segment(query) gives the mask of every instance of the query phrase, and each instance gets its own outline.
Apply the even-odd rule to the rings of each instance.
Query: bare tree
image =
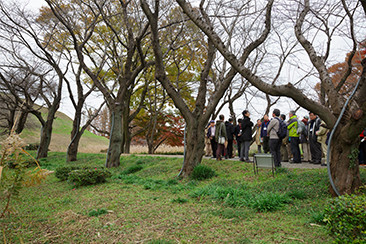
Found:
[[[98,1],[80,2],[76,3],[72,1],[68,3],[69,8],[65,10],[64,5],[65,1],[52,1],[46,0],[52,12],[65,28],[70,37],[72,44],[82,68],[92,80],[95,85],[102,93],[111,112],[111,121],[110,144],[107,155],[106,166],[111,167],[119,166],[121,153],[125,150],[125,145],[130,139],[128,138],[129,124],[131,120],[130,109],[130,99],[136,84],[136,79],[145,68],[153,64],[153,61],[145,61],[149,49],[144,49],[144,39],[148,25],[144,23],[134,5],[134,1],[119,1],[119,3],[107,1]],[[79,18],[84,23],[76,23]],[[77,32],[83,26],[82,33]]]
[[[9,133],[14,126],[16,134],[20,134],[23,130],[28,116],[31,111],[29,107],[33,109],[35,102],[39,96],[39,92],[37,84],[37,79],[32,74],[32,72],[28,72],[20,67],[9,67],[9,64],[4,65],[0,65],[0,109],[1,107],[0,117],[1,125],[5,132]],[[5,57],[6,53],[2,56]],[[16,120],[18,124],[15,124]]]
[[[2,16],[0,22],[1,27],[3,31],[2,39],[8,43],[8,47],[3,47],[3,50],[9,51],[12,57],[16,67],[20,67],[30,72],[36,77],[39,82],[39,96],[47,108],[47,115],[45,120],[39,110],[28,107],[31,111],[39,120],[42,126],[40,144],[37,154],[37,158],[42,158],[47,157],[52,133],[52,125],[57,111],[60,105],[63,80],[68,66],[67,65],[61,65],[62,56],[53,54],[48,50],[48,46],[52,43],[50,39],[40,39],[42,28],[35,22],[36,18],[34,14],[25,10],[20,6],[7,6],[1,2],[0,9]],[[40,65],[37,69],[33,69],[32,62]],[[65,67],[62,70],[61,66]]]
[[[329,56],[332,37],[340,27],[343,33],[349,28],[350,32],[349,38],[353,41],[356,37],[353,27],[358,8],[357,3],[346,3],[343,0],[341,7],[338,2],[318,3],[311,7],[308,0],[302,1],[292,1],[286,4],[287,9],[281,9],[286,13],[295,14],[294,24],[295,35],[297,40],[301,45],[312,65],[316,69],[323,91],[323,99],[327,101],[319,102],[306,96],[305,92],[295,86],[291,83],[284,85],[273,85],[260,78],[249,68],[241,63],[239,58],[226,47],[220,37],[210,25],[184,0],[176,0],[184,11],[209,38],[220,52],[241,75],[245,78],[253,85],[262,91],[273,96],[285,96],[291,98],[299,105],[317,114],[332,128],[335,124],[345,102],[345,97],[337,92],[327,71],[326,62]],[[333,145],[331,149],[332,154],[331,163],[332,176],[339,191],[343,194],[353,192],[361,184],[358,165],[354,160],[350,160],[349,156],[354,148],[358,146],[358,134],[366,125],[366,100],[365,96],[360,94],[366,94],[365,75],[365,69],[366,61],[363,59],[363,64],[364,70],[360,79],[363,81],[351,102],[351,105],[347,107],[345,118],[341,120],[341,124],[335,132]],[[314,38],[315,40],[318,33],[322,33],[325,37],[326,41],[323,50],[316,50]],[[348,27],[342,24],[344,23],[348,24]],[[333,22],[332,26],[328,23]]]
[[[202,70],[199,82],[195,105],[192,111],[182,98],[181,94],[177,91],[172,82],[167,75],[164,63],[164,54],[162,50],[161,43],[159,36],[159,19],[163,19],[160,12],[160,1],[155,1],[154,12],[151,9],[149,5],[146,1],[141,1],[142,7],[150,22],[152,41],[155,56],[156,66],[156,77],[161,83],[173,101],[175,105],[180,111],[186,122],[187,137],[186,140],[186,157],[181,171],[184,177],[189,176],[195,166],[201,162],[203,154],[204,142],[204,129],[209,119],[215,108],[229,86],[237,71],[232,69],[228,72],[225,78],[220,82],[216,82],[210,76],[210,72],[215,57],[216,51],[212,41],[208,40],[206,61]],[[270,28],[270,12],[272,1],[265,8],[266,22],[265,26],[259,36],[244,49],[245,51],[240,63],[245,63],[250,53],[264,41],[268,35]],[[215,83],[215,88],[206,105],[207,89],[208,81]],[[202,19],[211,29],[213,28],[209,20],[208,16],[204,11],[202,3],[200,9]],[[198,11],[191,9],[197,14]]]

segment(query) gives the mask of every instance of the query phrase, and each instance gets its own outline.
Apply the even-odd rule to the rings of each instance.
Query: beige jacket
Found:
[[[319,126],[319,130],[316,131],[317,139],[318,142],[324,144],[326,143],[327,134],[329,131],[329,130],[326,126],[325,122],[322,121],[320,127]]]
[[[269,123],[267,129],[267,133],[269,133],[269,138],[272,139],[279,139],[278,135],[277,134],[277,133],[279,129],[280,123],[278,119],[280,118],[272,118]]]

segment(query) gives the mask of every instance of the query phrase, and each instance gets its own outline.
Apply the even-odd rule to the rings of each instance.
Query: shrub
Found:
[[[23,168],[38,167],[40,165],[39,162],[34,159],[24,159],[21,157],[20,156],[18,160],[15,160],[11,159],[6,162],[8,168],[13,169],[18,168]]]
[[[291,200],[287,195],[283,194],[269,192],[265,192],[258,195],[252,200],[251,207],[257,210],[257,211],[264,212],[274,211],[279,209],[283,207],[284,204],[291,202]]]
[[[73,184],[77,187],[81,186],[90,185],[101,183],[105,182],[107,178],[111,177],[111,173],[108,170],[104,169],[100,169],[94,168],[96,169],[84,169],[74,170],[69,173],[68,181]]]
[[[195,167],[191,174],[191,179],[195,180],[199,180],[199,181],[207,179],[209,179],[216,176],[217,175],[215,171],[209,167],[205,165],[199,165]]]
[[[57,168],[55,172],[55,176],[62,181],[66,181],[68,179],[69,175],[70,172],[72,171],[81,169],[81,167],[75,166],[63,166],[65,167],[61,167]]]
[[[134,173],[139,171],[143,169],[143,166],[139,165],[134,165],[130,167],[129,167],[123,171],[122,172],[121,174],[125,174],[125,175]]]
[[[341,243],[365,243],[366,239],[366,195],[347,195],[332,199],[329,205],[325,210],[325,221],[329,230],[336,238],[336,242]]]
[[[39,146],[39,143],[31,143],[25,146],[25,150],[38,150]]]

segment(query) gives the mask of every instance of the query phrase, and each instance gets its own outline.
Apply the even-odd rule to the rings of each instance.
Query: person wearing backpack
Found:
[[[312,112],[309,113],[310,120],[308,128],[308,135],[310,147],[311,155],[311,159],[310,163],[315,164],[321,164],[322,153],[321,144],[318,142],[316,132],[317,131],[319,130],[321,122],[320,118]]]
[[[280,114],[280,110],[278,109],[274,109],[272,114],[273,118],[270,121],[267,128],[267,132],[269,135],[269,143],[270,151],[274,159],[275,168],[276,167],[281,167],[281,154],[280,150],[282,142],[282,138],[278,135],[278,131],[279,133],[281,129],[280,126],[281,122],[279,118]]]
[[[287,128],[289,132],[289,138],[291,149],[291,151],[293,155],[293,161],[290,161],[290,163],[301,163],[301,155],[299,145],[299,136],[298,132],[299,124],[295,111],[290,111],[289,114],[289,120]]]

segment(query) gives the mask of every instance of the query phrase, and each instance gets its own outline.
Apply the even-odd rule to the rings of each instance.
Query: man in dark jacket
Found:
[[[235,134],[237,145],[238,153],[238,157],[241,158],[241,140],[242,142],[241,138],[242,128],[241,130],[242,123],[242,119],[238,119],[238,123],[236,127],[235,128]]]
[[[241,130],[242,130],[240,137],[241,135],[241,148],[240,161],[252,162],[249,159],[249,150],[252,139],[252,132],[253,122],[250,121],[250,114],[248,110],[244,110],[243,113],[244,118],[243,118],[241,126]]]
[[[321,148],[321,144],[317,141],[317,135],[314,133],[319,130],[321,122],[320,118],[312,112],[309,113],[310,120],[308,128],[308,137],[310,146],[311,156],[311,163],[316,164],[321,164],[322,152]]]
[[[268,125],[270,121],[269,118],[268,114],[265,114],[263,118],[263,121],[261,127],[261,131],[260,135],[262,139],[263,145],[263,149],[264,153],[268,153],[270,151],[269,146],[269,136],[267,130]]]
[[[233,119],[231,118],[229,118],[229,120],[225,122],[226,129],[228,142],[226,149],[225,158],[232,158],[233,154],[233,143],[235,131],[235,128],[233,124]]]

